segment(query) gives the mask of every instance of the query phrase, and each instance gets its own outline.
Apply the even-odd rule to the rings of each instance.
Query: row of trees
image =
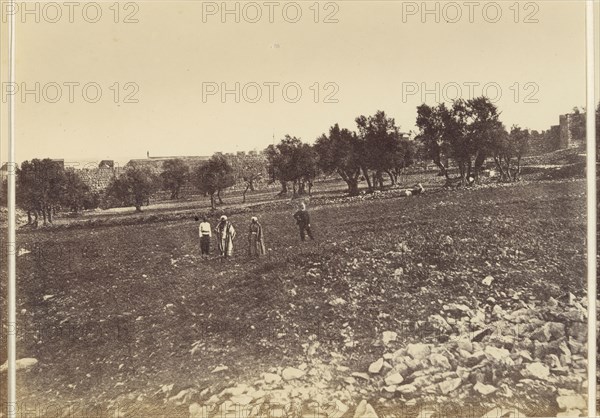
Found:
[[[160,189],[169,190],[171,199],[179,199],[182,188],[190,181],[204,195],[210,196],[211,206],[215,209],[216,199],[222,204],[221,192],[235,184],[236,180],[233,168],[224,155],[215,153],[207,162],[192,169],[181,159],[168,160],[163,163],[163,171],[158,175],[146,167],[128,167],[123,174],[112,180],[106,191],[107,197],[114,199],[118,204],[126,206],[134,206],[138,212],[142,211],[142,206],[149,203],[150,197]]]
[[[413,163],[415,151],[413,142],[403,138],[393,118],[388,117],[383,111],[378,111],[374,116],[360,116],[356,118],[357,132],[351,131],[336,124],[330,127],[328,134],[321,135],[313,146],[303,143],[298,138],[287,135],[279,144],[269,146],[265,151],[268,163],[268,170],[273,181],[278,181],[281,185],[280,195],[288,193],[288,183],[292,184],[294,196],[298,194],[310,193],[313,181],[320,172],[327,174],[337,174],[347,183],[349,195],[358,195],[360,179],[366,180],[369,191],[384,187],[384,174],[388,175],[392,185],[396,184],[401,171]]]
[[[425,147],[426,154],[440,169],[442,175],[446,176],[448,183],[457,180],[464,185],[477,180],[487,159],[492,157],[500,174],[501,181],[518,180],[520,172],[520,162],[529,145],[530,131],[513,125],[509,133],[499,119],[500,113],[496,106],[483,96],[468,100],[456,100],[450,108],[443,103],[436,106],[422,105],[417,108],[417,119],[416,124],[419,129],[418,139]],[[457,179],[450,178],[447,162],[450,158],[458,168],[459,174]]]
[[[98,193],[93,193],[74,170],[65,170],[61,163],[49,159],[35,159],[23,162],[16,172],[16,203],[27,212],[29,224],[37,224],[41,216],[44,223],[51,222],[55,213],[64,208],[72,212],[77,212],[83,209],[91,209],[99,206],[100,197]]]
[[[291,185],[293,196],[309,193],[318,174],[337,175],[346,182],[350,196],[358,194],[360,181],[366,181],[368,192],[383,188],[386,174],[392,186],[397,184],[400,174],[418,157],[432,160],[449,182],[458,182],[465,185],[477,180],[487,160],[493,160],[502,181],[517,181],[521,171],[521,160],[531,143],[547,137],[552,131],[539,133],[513,125],[509,131],[501,124],[498,108],[484,96],[468,100],[456,100],[449,106],[443,103],[433,106],[423,104],[417,108],[416,125],[419,131],[415,141],[404,138],[394,120],[381,111],[367,117],[361,115],[355,119],[356,130],[352,131],[335,124],[312,145],[303,143],[299,138],[287,135],[277,145],[269,145],[264,152],[265,159],[242,158],[216,153],[205,163],[192,168],[180,159],[166,160],[159,175],[145,167],[128,167],[123,174],[112,180],[103,197],[113,205],[134,206],[138,212],[160,188],[169,191],[171,199],[180,199],[183,188],[190,184],[210,199],[213,208],[222,201],[222,192],[236,184],[244,184],[243,201],[248,190],[254,190],[256,183],[268,173],[270,182],[278,182],[281,186],[280,196],[287,194]],[[40,216],[44,222],[51,222],[55,212],[64,208],[74,212],[98,207],[102,196],[91,191],[75,170],[66,170],[56,161],[35,159],[23,163],[17,171],[17,203],[28,213],[30,223],[37,223]],[[585,136],[584,118],[575,118],[571,128],[574,137]],[[458,177],[451,178],[448,163],[451,159],[458,170]],[[595,114],[598,122],[600,105]]]
[[[202,193],[210,195],[214,201],[214,193],[218,200],[222,202],[220,192],[236,184],[243,184],[245,188],[243,192],[243,199],[245,203],[247,191],[255,191],[257,182],[264,178],[265,166],[261,158],[246,158],[245,154],[239,155],[228,155],[217,153],[206,164],[192,169],[181,159],[166,160],[163,164],[160,180],[163,190],[170,191],[170,199],[179,199],[183,188],[189,184],[199,189]]]

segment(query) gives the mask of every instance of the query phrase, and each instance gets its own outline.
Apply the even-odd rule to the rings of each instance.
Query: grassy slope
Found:
[[[439,312],[443,303],[458,302],[473,306],[491,296],[507,309],[515,302],[506,290],[523,291],[521,299],[560,297],[569,291],[581,296],[585,288],[584,239],[585,184],[582,180],[439,192],[416,197],[346,203],[312,208],[311,214],[318,241],[301,244],[290,212],[273,209],[258,214],[264,226],[269,255],[258,261],[245,259],[247,214],[230,217],[239,230],[235,258],[227,262],[199,260],[193,220],[88,229],[26,231],[19,234],[19,247],[33,251],[18,258],[18,312],[22,325],[18,357],[36,357],[41,364],[20,377],[23,399],[103,402],[130,392],[152,396],[163,384],[175,383],[175,387],[222,388],[231,382],[253,378],[271,366],[296,365],[302,358],[302,345],[311,334],[318,334],[324,353],[341,352],[352,370],[363,371],[379,354],[373,343],[385,330],[397,330],[403,339],[420,339],[402,323],[418,321]],[[222,363],[230,368],[225,373],[211,374],[211,369]],[[496,278],[492,288],[480,284],[487,274]],[[342,297],[347,304],[334,306],[327,302]],[[405,273],[395,280],[392,273],[401,266]],[[194,342],[201,341],[197,353],[189,354]],[[56,295],[44,302],[43,295]],[[453,238],[448,246],[445,236]]]

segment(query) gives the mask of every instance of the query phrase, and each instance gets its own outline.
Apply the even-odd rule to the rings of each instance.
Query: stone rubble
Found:
[[[224,389],[218,394],[206,395],[207,401],[195,398],[189,408],[190,418],[209,416],[207,410],[226,412],[245,407],[246,417],[294,416],[374,418],[386,415],[379,409],[417,406],[421,403],[452,402],[470,404],[477,399],[482,409],[479,418],[502,412],[504,416],[546,415],[550,413],[557,416],[583,416],[586,412],[586,300],[569,297],[566,303],[553,300],[549,303],[519,302],[516,309],[499,307],[494,300],[475,308],[462,304],[446,304],[440,314],[429,318],[428,325],[439,334],[436,343],[423,342],[423,338],[406,341],[394,330],[383,331],[373,347],[381,353],[361,370],[352,370],[344,363],[346,358],[338,353],[323,354],[315,337],[304,346],[307,357],[302,364],[270,369],[251,385],[238,384]],[[282,408],[278,416],[272,408]],[[509,405],[517,405],[508,412]]]

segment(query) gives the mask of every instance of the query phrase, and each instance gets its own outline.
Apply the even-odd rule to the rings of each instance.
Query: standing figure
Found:
[[[223,215],[220,219],[220,222],[216,225],[215,231],[218,243],[218,248],[221,256],[226,258],[233,255],[233,241],[236,235],[236,232],[232,224],[227,220],[227,216]]]
[[[264,244],[262,227],[260,223],[258,222],[257,217],[251,217],[251,223],[249,229],[249,256],[259,257],[266,253]]]
[[[299,227],[300,235],[302,241],[305,241],[305,232],[309,236],[311,240],[314,240],[311,230],[310,223],[310,218],[308,213],[306,210],[306,206],[304,202],[302,202],[298,211],[293,215]]]
[[[210,251],[210,242],[212,234],[211,233],[211,226],[207,219],[205,215],[202,221],[199,226],[199,233],[200,243],[201,255],[204,259],[204,256],[208,256]]]

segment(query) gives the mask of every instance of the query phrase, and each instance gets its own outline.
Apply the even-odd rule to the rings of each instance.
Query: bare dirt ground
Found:
[[[439,373],[454,383],[458,378],[462,387],[449,387],[432,376],[438,371],[433,364],[407,366],[403,385],[415,385],[422,370],[433,370],[429,387],[435,383],[431,399],[459,400],[489,407],[512,402],[535,402],[528,414],[546,416],[566,408],[556,396],[574,397],[585,390],[584,381],[569,376],[585,373],[585,354],[574,349],[576,341],[586,337],[583,328],[574,329],[586,319],[567,317],[585,298],[585,182],[579,178],[449,190],[435,189],[418,196],[399,197],[393,192],[347,199],[335,191],[314,196],[309,207],[317,240],[301,243],[287,201],[232,212],[230,219],[239,231],[232,260],[200,259],[195,222],[185,213],[179,218],[91,228],[83,223],[69,228],[23,229],[18,234],[18,358],[35,358],[39,363],[18,373],[20,404],[45,410],[46,417],[66,412],[66,404],[83,416],[202,416],[204,405],[214,405],[221,413],[242,397],[252,407],[271,392],[301,390],[288,384],[301,381],[318,389],[302,398],[319,395],[319,402],[343,402],[334,416],[352,416],[363,399],[381,416],[392,416],[425,392],[409,394],[388,379],[400,367],[395,357],[402,355],[415,362],[414,348],[443,349],[452,369]],[[452,342],[470,316],[471,332],[485,331],[488,325],[524,309],[542,312],[539,327],[551,320],[564,326],[545,340],[527,336],[532,348],[505,341],[493,343],[514,357],[510,364],[483,345],[469,348],[468,365],[482,351],[482,374],[462,375],[460,348]],[[552,368],[552,376],[540,380],[535,366],[554,351],[538,348],[538,344],[568,344],[570,349],[568,370]],[[265,230],[267,255],[259,260],[246,258],[246,230],[251,214],[258,216]],[[512,394],[499,390],[484,396],[486,383],[497,387],[510,386]],[[429,326],[436,315],[444,318],[444,329]],[[379,359],[386,360],[380,373],[368,370]],[[474,344],[493,344],[488,336]],[[453,318],[457,306],[467,309]]]
[[[18,312],[21,325],[18,357],[35,357],[40,364],[20,377],[21,399],[51,402],[85,400],[90,404],[103,404],[126,395],[159,403],[166,396],[160,388],[173,384],[170,393],[191,387],[199,391],[194,400],[206,399],[234,382],[252,381],[271,367],[293,365],[306,361],[303,346],[315,334],[324,353],[339,353],[350,370],[363,371],[379,356],[377,342],[382,331],[406,329],[406,325],[438,313],[444,304],[456,303],[474,306],[493,296],[497,305],[510,310],[516,302],[506,291],[519,292],[519,299],[528,302],[563,298],[567,292],[583,297],[585,287],[584,240],[584,184],[582,180],[434,193],[416,197],[355,202],[311,208],[317,241],[300,243],[289,210],[266,210],[259,214],[265,230],[268,255],[258,261],[245,258],[245,214],[230,217],[240,231],[233,260],[200,260],[194,221],[182,221],[98,228],[30,231],[19,234],[19,247],[32,252],[19,256]],[[492,288],[481,283],[486,275],[496,279]],[[414,340],[414,333],[398,332],[404,341]],[[224,372],[210,373],[220,365],[229,367]],[[394,272],[402,267],[401,277]]]

